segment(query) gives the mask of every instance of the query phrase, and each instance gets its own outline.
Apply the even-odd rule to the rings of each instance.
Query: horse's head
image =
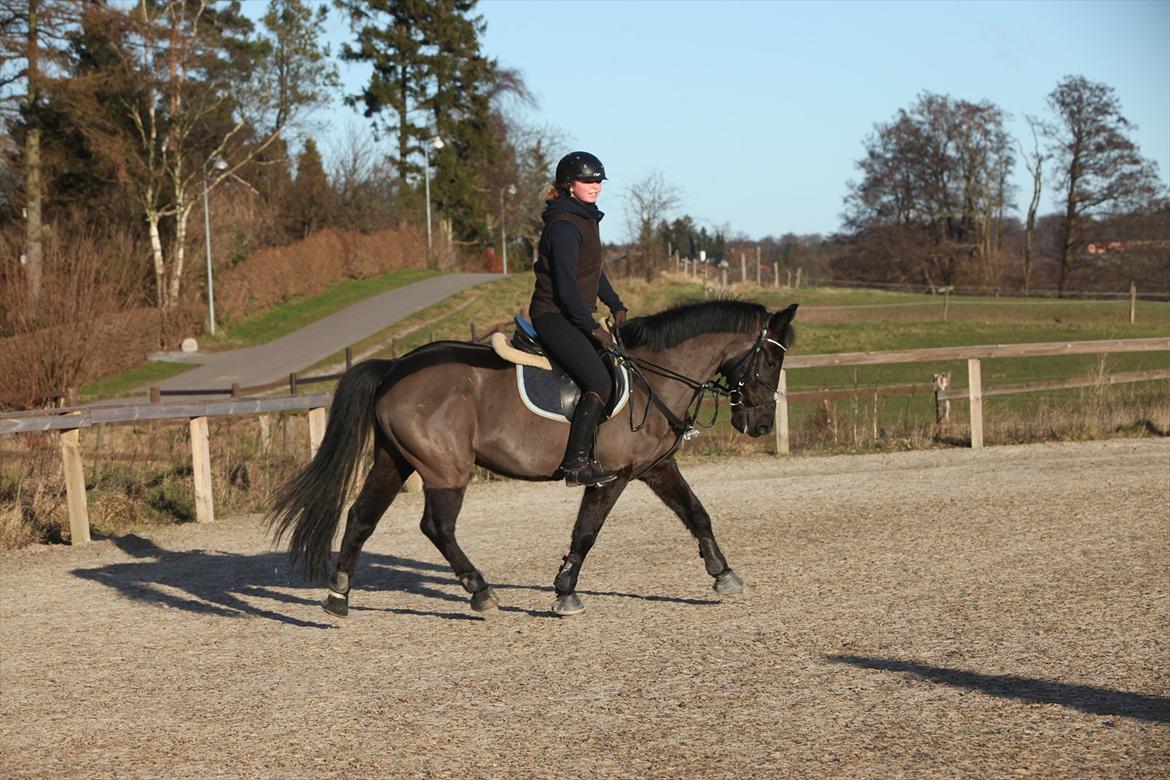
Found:
[[[731,423],[736,430],[754,437],[762,436],[772,430],[775,419],[776,390],[785,355],[795,338],[795,331],[791,323],[799,304],[792,304],[787,308],[768,317],[754,344],[749,350],[732,356],[720,366],[719,372],[727,381],[732,412]]]

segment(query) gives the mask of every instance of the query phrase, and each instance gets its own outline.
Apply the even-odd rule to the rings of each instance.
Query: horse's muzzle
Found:
[[[738,431],[752,437],[757,437],[767,434],[773,429],[774,417],[770,410],[766,411],[755,408],[748,408],[742,412],[738,410],[732,414],[731,421],[733,427]]]

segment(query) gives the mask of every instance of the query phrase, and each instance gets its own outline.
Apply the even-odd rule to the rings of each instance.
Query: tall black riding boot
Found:
[[[585,392],[579,400],[572,419],[566,452],[561,468],[569,486],[600,485],[616,480],[616,474],[603,470],[592,456],[597,426],[605,413],[604,404],[595,392]]]

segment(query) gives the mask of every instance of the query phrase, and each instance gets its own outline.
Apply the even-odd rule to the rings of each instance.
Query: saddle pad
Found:
[[[517,385],[520,397],[529,410],[542,417],[567,423],[571,421],[562,411],[562,381],[572,384],[572,380],[559,372],[525,365],[516,365]],[[629,380],[628,373],[624,366],[619,366],[618,399],[609,412],[609,417],[616,415],[627,403],[629,396]]]

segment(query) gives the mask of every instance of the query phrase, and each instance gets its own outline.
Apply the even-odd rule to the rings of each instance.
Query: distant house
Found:
[[[1089,255],[1101,255],[1115,253],[1124,253],[1156,251],[1170,249],[1170,240],[1133,240],[1131,241],[1106,241],[1090,243],[1085,247]]]

